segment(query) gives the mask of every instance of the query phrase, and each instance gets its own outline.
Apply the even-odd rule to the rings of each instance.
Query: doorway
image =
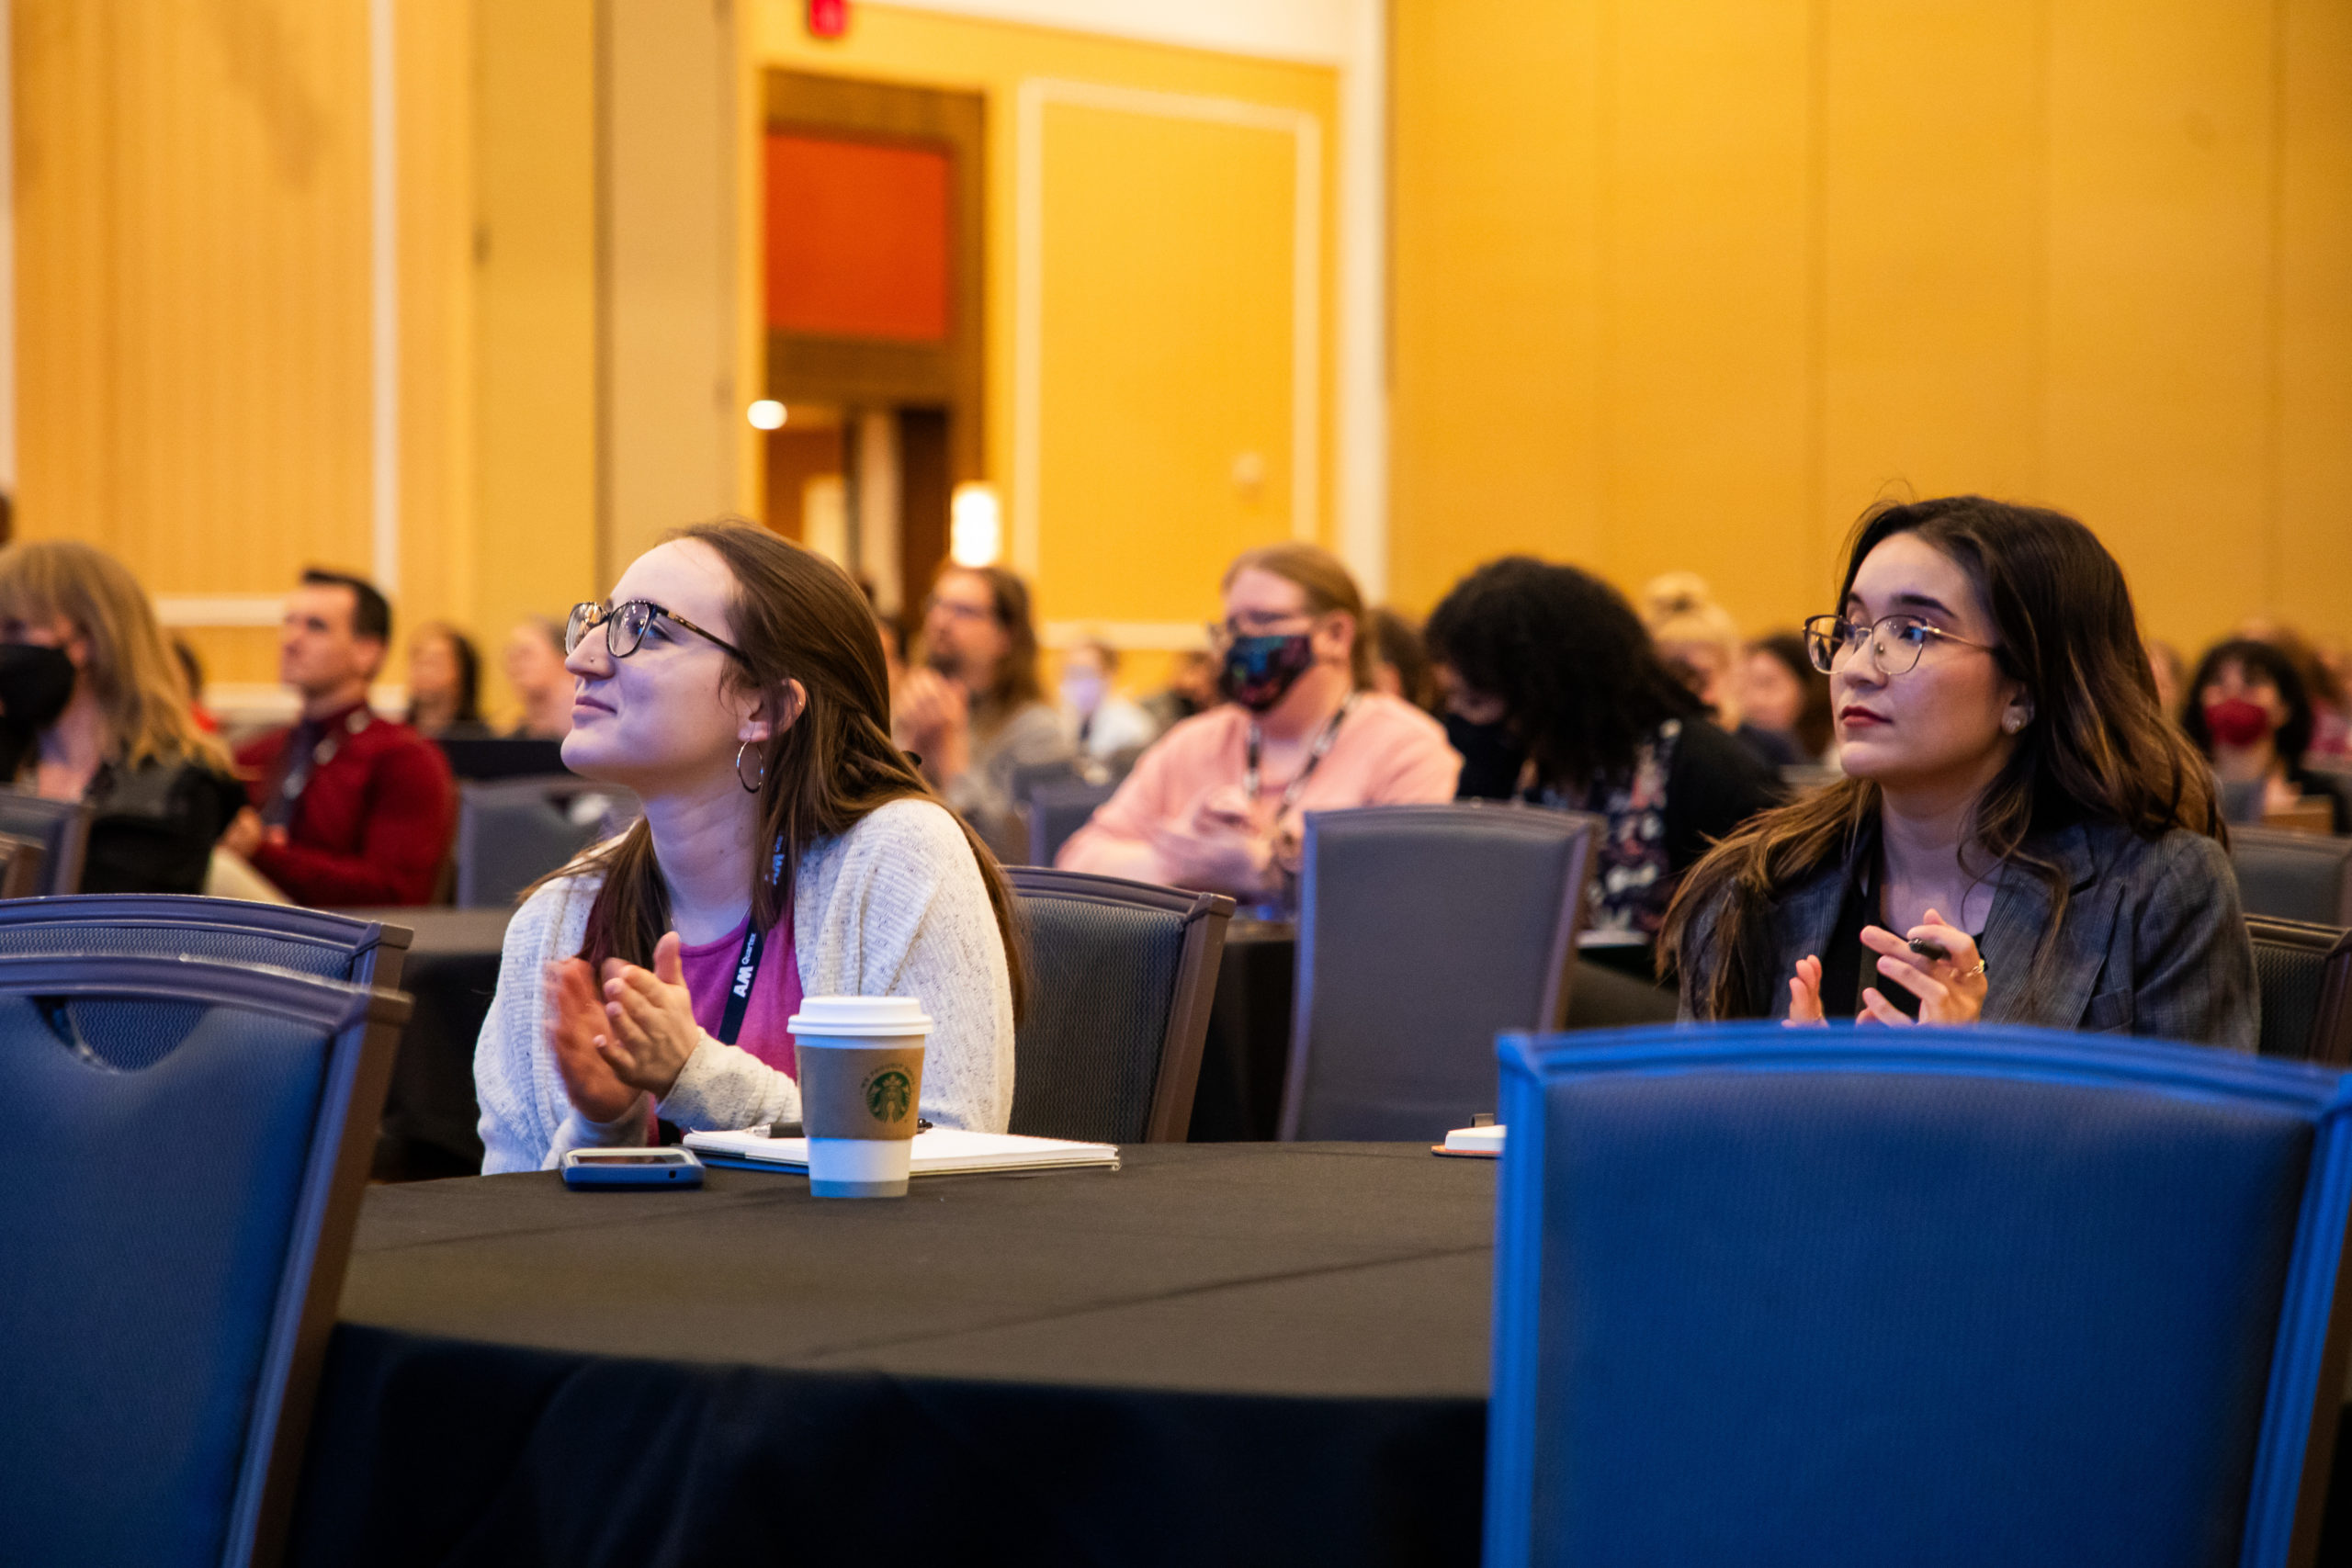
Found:
[[[838,560],[864,583],[879,609],[902,615],[918,609],[949,547],[951,502],[956,484],[981,479],[981,197],[984,110],[980,96],[775,70],[765,77],[767,411],[765,522],[779,532]]]

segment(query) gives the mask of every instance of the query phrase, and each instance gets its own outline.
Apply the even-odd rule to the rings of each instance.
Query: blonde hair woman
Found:
[[[16,787],[48,798],[85,801],[95,808],[82,891],[194,893],[202,890],[213,845],[246,798],[224,747],[198,727],[183,675],[143,591],[122,563],[85,543],[49,539],[0,548],[0,763]]]

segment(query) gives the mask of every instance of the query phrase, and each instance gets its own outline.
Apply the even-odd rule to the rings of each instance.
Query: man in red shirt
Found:
[[[300,904],[315,907],[421,905],[432,899],[454,837],[457,794],[442,752],[407,726],[377,716],[367,706],[368,686],[387,656],[390,628],[390,606],[375,586],[356,577],[312,570],[288,599],[281,637],[280,679],[302,699],[300,722],[239,747],[236,755],[254,801],[220,840]]]

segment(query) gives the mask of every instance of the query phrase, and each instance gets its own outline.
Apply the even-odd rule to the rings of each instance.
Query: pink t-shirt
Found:
[[[770,1066],[797,1078],[795,1047],[786,1024],[803,998],[789,918],[766,935],[739,1036],[733,1043]],[[682,969],[696,1022],[718,1039],[750,919],[748,915],[743,925],[713,942],[681,946]]]
[[[1246,768],[1250,714],[1228,703],[1177,725],[1141,756],[1126,780],[1058,853],[1056,863],[1065,869],[1104,872],[1167,884],[1181,879],[1156,853],[1155,840],[1160,829],[1184,829],[1206,797],[1239,798]],[[1308,777],[1291,810],[1274,820],[1291,775],[1268,773],[1249,810],[1261,828],[1294,828],[1306,812],[1381,805],[1441,803],[1453,799],[1461,761],[1436,720],[1399,699],[1368,692],[1360,694],[1322,761]]]

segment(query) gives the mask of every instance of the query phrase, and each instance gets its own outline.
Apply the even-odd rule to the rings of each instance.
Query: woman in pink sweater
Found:
[[[1301,818],[1306,811],[1453,800],[1460,761],[1437,722],[1405,702],[1372,691],[1364,605],[1352,579],[1335,557],[1312,545],[1283,543],[1244,553],[1222,581],[1225,617],[1210,633],[1223,664],[1224,705],[1176,726],[1141,757],[1125,784],[1057,857],[1060,867],[1234,895],[1247,904],[1274,898],[1296,866]]]

